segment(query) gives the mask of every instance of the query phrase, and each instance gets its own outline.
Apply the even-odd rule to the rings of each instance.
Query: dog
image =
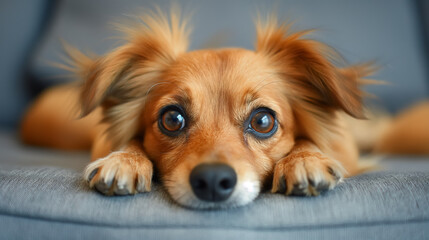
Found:
[[[22,121],[21,138],[25,143],[69,150],[91,149],[92,161],[86,168],[83,175],[91,187],[106,195],[123,195],[150,192],[153,176],[155,171],[172,199],[182,206],[200,209],[242,206],[253,201],[263,189],[287,195],[314,196],[333,188],[345,177],[356,175],[371,167],[359,161],[359,150],[345,119],[346,115],[360,119],[365,118],[362,101],[365,93],[359,88],[374,71],[374,66],[366,63],[341,66],[337,52],[323,43],[307,38],[311,31],[291,31],[291,25],[279,23],[275,17],[260,18],[256,22],[257,37],[255,50],[235,48],[205,49],[188,52],[189,23],[176,12],[167,15],[159,12],[145,14],[135,23],[122,26],[126,39],[125,44],[100,57],[89,57],[68,45],[64,46],[73,62],[70,68],[83,80],[78,83],[58,86],[44,92],[29,109]],[[71,113],[75,103],[80,103],[81,115],[79,120],[72,120]]]

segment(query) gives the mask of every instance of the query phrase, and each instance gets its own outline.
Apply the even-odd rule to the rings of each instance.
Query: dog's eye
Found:
[[[161,111],[161,114],[158,122],[159,126],[163,133],[167,134],[168,135],[173,135],[173,136],[179,133],[185,126],[185,118],[183,112],[178,107],[174,106],[168,106]]]
[[[267,133],[271,131],[273,129],[274,125],[274,118],[270,113],[264,112],[258,112],[260,113],[256,113],[253,117],[250,124],[253,129],[260,133]]]
[[[270,137],[276,132],[277,128],[277,122],[274,114],[273,111],[267,108],[259,108],[255,110],[254,110],[251,115],[248,121],[248,131],[254,135],[259,138],[266,138]]]
[[[172,110],[165,112],[162,117],[162,123],[164,128],[169,131],[177,131],[181,129],[184,125],[184,120],[183,116],[177,111]]]

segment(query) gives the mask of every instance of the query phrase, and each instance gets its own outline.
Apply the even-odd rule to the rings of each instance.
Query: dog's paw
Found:
[[[149,192],[151,189],[151,182],[153,171],[153,165],[148,159],[141,155],[135,153],[119,152],[114,152],[104,158],[99,159],[89,164],[84,171],[84,177],[88,182],[91,188],[95,188],[100,192],[106,195],[122,195],[135,194],[141,192]]]
[[[298,152],[290,155],[278,162],[275,167],[273,179],[272,193],[279,192],[284,193],[287,195],[310,196],[317,196],[322,192],[333,188],[341,179],[345,171],[343,167],[336,161],[318,152]]]

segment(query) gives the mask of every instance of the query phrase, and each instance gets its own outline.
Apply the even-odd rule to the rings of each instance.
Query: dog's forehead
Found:
[[[177,85],[177,90],[191,98],[211,99],[215,101],[225,101],[230,103],[238,101],[250,101],[254,99],[258,93],[267,90],[269,91],[277,88],[267,83],[272,83],[276,80],[264,58],[252,51],[243,49],[221,49],[219,50],[202,50],[190,52],[182,55],[176,62],[167,72],[166,76]]]

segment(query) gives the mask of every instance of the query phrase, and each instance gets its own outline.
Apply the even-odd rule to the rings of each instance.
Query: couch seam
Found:
[[[401,220],[385,221],[374,221],[366,222],[350,223],[346,223],[318,225],[310,226],[312,225],[290,226],[266,227],[245,227],[235,226],[227,227],[209,226],[187,225],[173,225],[169,224],[165,225],[130,225],[130,226],[110,224],[97,223],[81,221],[77,221],[60,219],[55,219],[22,215],[3,213],[0,212],[0,216],[5,216],[17,218],[21,218],[39,221],[48,222],[53,222],[65,224],[82,225],[97,227],[108,227],[112,228],[133,229],[188,229],[192,228],[197,229],[212,229],[235,230],[265,231],[299,230],[319,229],[330,228],[334,229],[335,228],[362,227],[372,226],[379,225],[394,225],[414,223],[423,223],[428,222],[429,224],[429,219],[424,218],[420,219]]]

